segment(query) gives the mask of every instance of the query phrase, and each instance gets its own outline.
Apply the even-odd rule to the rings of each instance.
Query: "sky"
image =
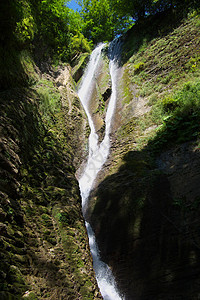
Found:
[[[74,10],[75,10],[75,11],[80,9],[80,7],[76,2],[75,0],[71,0],[73,1],[69,1],[67,4],[68,7]]]

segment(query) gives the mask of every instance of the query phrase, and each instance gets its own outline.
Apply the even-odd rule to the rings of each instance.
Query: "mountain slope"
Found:
[[[118,106],[113,131],[113,141],[111,154],[103,172],[99,177],[100,184],[95,188],[91,196],[90,210],[88,217],[96,233],[102,255],[106,262],[112,267],[120,287],[127,299],[167,299],[171,298],[194,299],[199,298],[199,260],[198,255],[200,244],[198,231],[199,225],[199,209],[200,191],[198,183],[200,179],[199,141],[200,121],[200,55],[199,51],[200,37],[199,31],[200,18],[197,12],[190,13],[185,20],[176,19],[174,23],[170,25],[169,20],[173,20],[174,11],[164,15],[151,17],[143,23],[139,23],[130,30],[125,37],[122,58],[122,76],[118,89]]]
[[[0,93],[1,118],[0,183],[0,194],[1,198],[0,211],[0,245],[1,249],[0,278],[0,299],[101,299],[94,275],[86,230],[81,210],[81,202],[78,184],[75,175],[75,171],[84,157],[84,132],[86,125],[85,117],[76,94],[70,68],[69,66],[62,66],[56,70],[48,66],[48,72],[42,74],[30,59],[27,65],[25,60],[25,69],[34,84],[29,88],[17,87]]]

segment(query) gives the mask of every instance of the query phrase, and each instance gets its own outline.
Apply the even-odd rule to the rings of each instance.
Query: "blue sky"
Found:
[[[75,0],[71,0],[73,1],[69,1],[67,4],[68,7],[74,10],[75,10],[75,11],[80,9],[80,7],[76,2]]]

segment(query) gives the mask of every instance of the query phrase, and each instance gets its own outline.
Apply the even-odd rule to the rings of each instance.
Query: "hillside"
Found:
[[[144,22],[138,22],[123,38],[123,44],[121,68],[121,78],[118,85],[118,105],[113,128],[111,155],[103,171],[99,176],[98,183],[91,196],[89,218],[96,233],[102,255],[105,261],[112,267],[121,290],[128,299],[199,299],[199,252],[200,244],[198,231],[199,225],[199,211],[200,191],[199,186],[200,174],[199,170],[200,164],[199,140],[200,120],[200,52],[200,18],[197,12],[190,13],[186,18],[180,19],[171,11],[154,17],[150,17]]]
[[[1,198],[0,211],[0,245],[1,249],[0,276],[0,299],[101,299],[94,275],[86,230],[81,210],[81,202],[78,184],[75,175],[76,170],[85,156],[84,149],[84,133],[86,126],[85,116],[76,94],[73,80],[71,76],[71,69],[69,65],[63,65],[53,69],[49,64],[46,72],[41,72],[29,55],[22,62],[28,78],[31,79],[32,84],[29,88],[21,86],[3,91],[0,95],[1,129],[0,141],[1,145],[0,152],[0,194]]]

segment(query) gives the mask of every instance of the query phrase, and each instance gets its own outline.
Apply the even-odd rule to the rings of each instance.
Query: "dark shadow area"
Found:
[[[200,264],[199,252],[200,248],[199,228],[200,198],[200,190],[198,182],[200,181],[200,155],[198,147],[194,149],[192,142],[187,142],[199,127],[199,119],[187,121],[187,127],[185,127],[186,120],[182,114],[182,117],[173,128],[171,121],[155,139],[151,141],[143,151],[130,151],[124,157],[124,163],[116,173],[106,178],[91,195],[91,201],[97,201],[90,216],[90,221],[95,232],[102,257],[112,268],[120,288],[128,300],[179,299],[198,299],[199,292]],[[196,123],[197,127],[192,127]]]
[[[56,298],[61,296],[79,298],[79,286],[85,277],[77,271],[77,255],[73,255],[74,248],[68,243],[65,250],[61,240],[60,229],[53,227],[51,211],[56,204],[64,212],[64,221],[60,213],[60,222],[64,222],[76,229],[76,221],[82,222],[84,228],[81,212],[78,184],[74,175],[75,170],[72,164],[72,157],[69,149],[64,147],[48,129],[41,119],[37,104],[37,95],[33,91],[15,88],[0,94],[0,117],[1,123],[0,146],[0,196],[1,200],[0,211],[0,232],[1,236],[0,243],[1,252],[0,257],[0,292],[0,299],[7,299],[12,296],[21,299],[23,293],[30,289],[24,279],[27,274],[33,277],[39,293],[45,297],[51,292],[51,296]],[[60,247],[56,257],[50,257],[48,250],[59,242]],[[65,264],[68,271],[64,272],[67,277],[58,272],[61,262]],[[77,283],[70,279],[71,273],[76,270]],[[86,232],[82,232],[83,236],[86,237]],[[84,239],[80,237],[80,243]],[[69,230],[66,228],[66,235]],[[52,124],[56,121],[52,119]],[[86,287],[85,295],[88,291]]]
[[[169,118],[165,121],[163,126],[158,132],[155,138],[149,141],[147,149],[148,150],[152,151],[152,153],[159,153],[165,149],[172,147],[174,143],[179,144],[190,141],[197,138],[200,130],[200,111],[196,110],[191,110],[182,114],[178,113]]]
[[[102,96],[103,100],[106,101],[110,98],[112,92],[111,88],[107,88],[103,95]]]
[[[2,0],[0,4],[0,91],[4,90],[18,86],[27,86],[28,77],[25,73],[22,65],[20,59],[20,54],[21,46],[15,35],[16,23],[19,22],[22,17],[22,11],[19,5],[17,5],[14,1],[10,0]]]

